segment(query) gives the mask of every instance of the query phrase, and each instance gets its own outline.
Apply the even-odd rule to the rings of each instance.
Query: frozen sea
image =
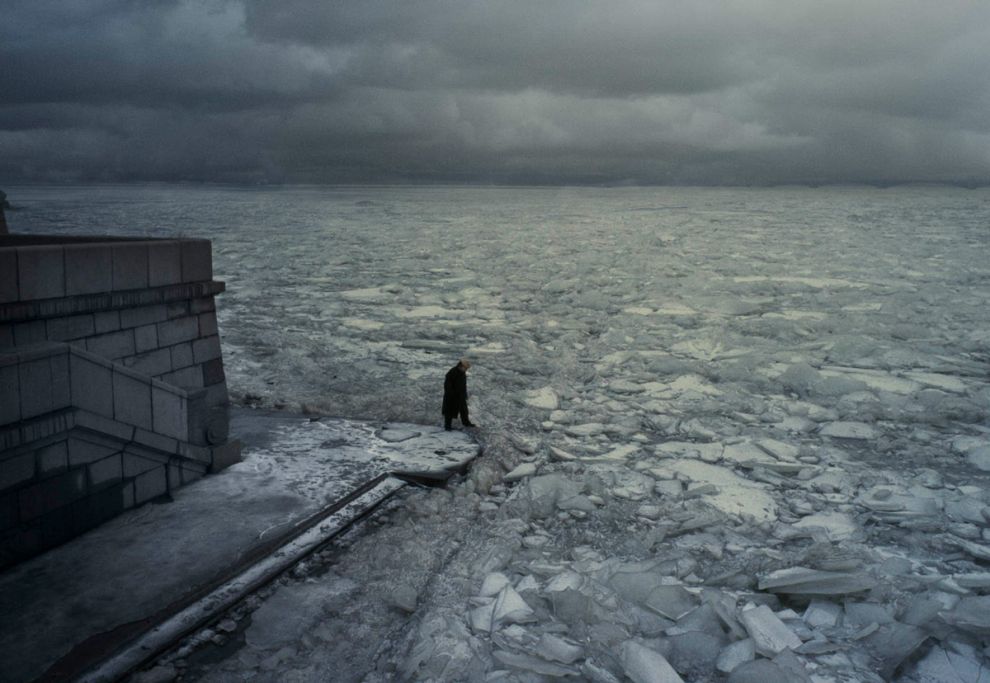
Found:
[[[228,285],[218,304],[228,383],[235,401],[380,421],[438,422],[443,373],[461,356],[471,357],[470,404],[487,455],[453,490],[423,493],[370,539],[355,540],[346,557],[316,570],[281,601],[311,603],[310,590],[336,606],[310,616],[323,634],[267,644],[247,627],[242,649],[199,670],[201,680],[263,680],[275,668],[291,680],[438,680],[747,681],[873,681],[989,681],[990,571],[990,191],[947,188],[372,188],[78,187],[7,187],[13,231],[210,237],[217,277]]]

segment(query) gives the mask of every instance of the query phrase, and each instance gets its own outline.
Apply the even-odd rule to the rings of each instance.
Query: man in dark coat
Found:
[[[454,417],[459,415],[462,425],[466,427],[474,427],[469,418],[467,399],[466,372],[471,365],[468,360],[463,359],[446,373],[444,384],[444,392],[442,410],[446,430],[451,430],[451,424]]]

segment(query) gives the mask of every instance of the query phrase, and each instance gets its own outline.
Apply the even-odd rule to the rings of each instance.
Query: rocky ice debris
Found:
[[[718,656],[716,663],[716,667],[720,672],[729,673],[733,671],[743,663],[751,661],[755,658],[755,643],[752,638],[746,638],[734,642],[724,647]]]
[[[795,649],[801,646],[801,641],[793,631],[789,628],[765,605],[743,610],[740,616],[742,622],[753,641],[754,647],[757,652],[766,656],[774,656],[786,649]]]
[[[819,600],[813,600],[806,609],[803,616],[804,621],[812,628],[833,627],[837,624],[842,614],[842,607],[836,603]]]
[[[815,570],[802,567],[792,567],[772,572],[762,577],[759,582],[759,588],[770,592],[803,595],[845,595],[870,590],[877,585],[876,580],[866,574]]]
[[[969,596],[961,598],[953,608],[940,613],[943,619],[965,630],[971,631],[984,636],[990,635],[990,595],[986,596]]]
[[[634,683],[684,683],[684,681],[673,668],[663,655],[645,646],[634,641],[628,641],[622,645],[621,654],[621,660],[624,673]]]
[[[985,658],[970,645],[949,642],[946,646],[936,645],[917,663],[914,680],[920,683],[990,683],[990,666],[987,666]]]
[[[863,440],[875,439],[877,435],[876,429],[872,426],[861,422],[839,421],[828,424],[820,430],[822,436],[830,437],[838,439]]]
[[[507,482],[512,482],[532,476],[537,472],[537,466],[533,463],[523,463],[505,474],[503,480]]]
[[[535,408],[553,411],[557,409],[559,404],[559,400],[555,391],[550,387],[543,387],[543,388],[527,392],[524,396],[524,403]]]

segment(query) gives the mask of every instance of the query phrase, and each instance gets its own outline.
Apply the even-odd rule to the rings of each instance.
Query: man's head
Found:
[[[467,371],[471,366],[470,360],[463,358],[458,362],[458,367],[460,367],[463,371]]]

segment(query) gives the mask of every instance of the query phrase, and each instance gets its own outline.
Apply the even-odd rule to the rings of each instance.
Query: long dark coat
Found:
[[[458,365],[450,369],[446,374],[444,382],[444,392],[442,410],[444,416],[454,417],[467,414],[467,393],[466,372]]]

